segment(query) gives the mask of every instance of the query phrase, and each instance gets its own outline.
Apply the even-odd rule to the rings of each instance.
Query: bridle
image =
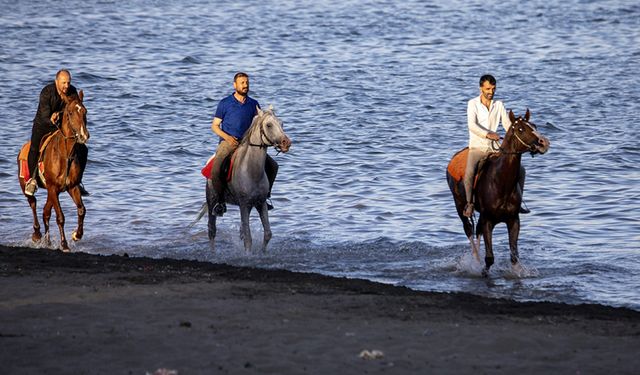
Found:
[[[69,117],[69,127],[72,133],[74,133],[70,136],[67,136],[64,132],[61,126],[56,123],[55,125],[57,129],[58,129],[65,140],[72,139],[74,139],[74,143],[77,142],[79,136],[73,125],[73,120],[71,114],[67,115],[67,111],[65,107],[65,111],[63,113],[63,117],[66,115]],[[82,107],[78,102],[77,104],[76,102],[75,107],[80,114],[81,112]],[[63,118],[59,121],[62,122]],[[69,111],[70,112],[74,110]]]
[[[280,145],[277,144],[268,137],[264,130],[264,128],[266,121],[263,119],[261,123],[259,128],[260,134],[260,139],[261,143],[259,144],[251,143],[249,140],[248,145],[254,147],[265,148],[265,149],[272,146],[279,152],[281,151]],[[268,142],[264,142],[265,139]]]
[[[505,151],[502,147],[497,141],[493,140],[491,145],[494,151],[499,151],[504,154],[522,154],[528,151],[533,156],[537,150],[536,146],[537,140],[533,140],[529,145],[525,142],[519,137],[515,128],[517,122],[522,120],[520,118],[515,121],[513,125],[512,124],[513,133],[516,138],[521,144],[527,148],[526,150],[514,152],[509,152]],[[529,123],[525,121],[525,125],[529,126],[535,129],[535,125]],[[498,147],[496,148],[495,144],[498,144]],[[521,126],[523,125],[518,125]]]

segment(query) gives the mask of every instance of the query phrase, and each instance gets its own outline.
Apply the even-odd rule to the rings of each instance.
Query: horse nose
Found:
[[[286,136],[285,136],[281,143],[280,147],[283,152],[287,152],[289,149],[292,143],[290,139]]]

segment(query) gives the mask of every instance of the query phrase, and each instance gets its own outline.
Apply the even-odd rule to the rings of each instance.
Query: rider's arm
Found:
[[[56,126],[52,121],[53,114],[54,114],[50,105],[51,99],[49,91],[45,88],[40,93],[38,109],[37,114],[37,122],[41,124],[45,124],[49,126]]]
[[[211,128],[214,133],[229,143],[233,145],[237,144],[237,140],[232,136],[224,132],[221,128],[222,119],[218,118],[219,117],[214,117]]]
[[[501,103],[500,114],[501,118],[500,122],[505,130],[505,132],[507,132],[512,124],[508,114],[505,107],[504,108],[504,104]]]
[[[477,118],[477,110],[474,101],[468,101],[467,115],[468,125],[469,131],[473,133],[482,138],[486,138],[490,130],[482,126],[479,122]]]

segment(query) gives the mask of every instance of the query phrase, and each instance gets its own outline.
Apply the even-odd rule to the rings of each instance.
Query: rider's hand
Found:
[[[486,137],[487,138],[494,141],[498,141],[500,138],[498,134],[494,132],[489,132]]]
[[[56,124],[59,118],[59,112],[55,112],[51,115],[50,120],[53,124]]]
[[[238,146],[238,140],[234,137],[230,136],[225,139],[230,145],[234,147]]]

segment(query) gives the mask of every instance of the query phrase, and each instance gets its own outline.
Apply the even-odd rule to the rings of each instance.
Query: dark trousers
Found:
[[[31,142],[28,157],[28,165],[30,173],[31,178],[36,178],[36,167],[38,159],[40,144],[42,140],[46,135],[56,130],[34,125],[32,128]]]
[[[33,126],[32,131],[31,142],[28,157],[28,165],[31,178],[35,178],[36,176],[37,168],[36,168],[38,160],[40,144],[43,138],[56,129],[52,130],[36,126]],[[88,157],[88,149],[86,145],[82,144],[76,144],[75,147],[76,156],[81,167],[80,180],[81,182],[83,173],[85,169]]]

